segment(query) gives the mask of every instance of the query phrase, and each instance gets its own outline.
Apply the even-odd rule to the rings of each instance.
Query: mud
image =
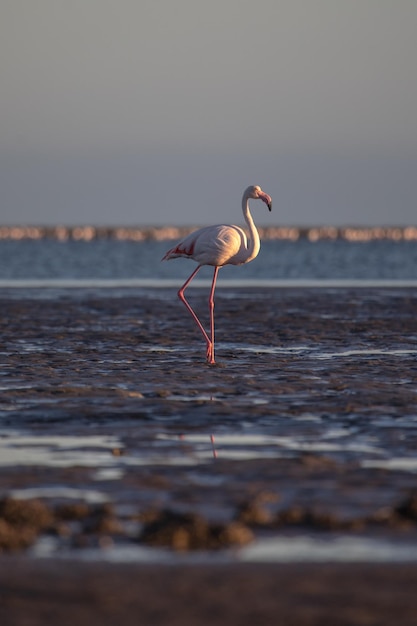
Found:
[[[101,550],[104,559],[120,546],[164,547],[176,554],[191,551],[237,555],[243,546],[268,538],[305,535],[325,541],[341,535],[415,544],[417,536],[416,456],[417,430],[417,292],[404,289],[311,290],[219,289],[216,302],[217,333],[216,366],[205,365],[203,340],[171,290],[105,291],[20,293],[5,290],[1,295],[0,384],[0,548],[6,561],[19,552],[30,569],[46,540],[50,562],[64,555],[79,559],[89,547]],[[205,292],[195,288],[189,297],[203,317],[206,310]],[[23,593],[24,567],[21,560],[10,593]],[[334,620],[328,623],[387,623],[374,605],[379,621],[357,617],[353,621]],[[395,566],[385,564],[386,579],[392,587]],[[356,585],[339,567],[340,584]],[[253,587],[260,570],[246,570]],[[227,623],[247,623],[235,618]],[[407,573],[414,579],[413,565]]]

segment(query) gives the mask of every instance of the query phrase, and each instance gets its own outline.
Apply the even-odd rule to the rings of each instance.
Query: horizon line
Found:
[[[198,226],[176,226],[172,225],[138,226],[125,226],[63,225],[45,226],[23,225],[2,225],[0,229],[0,240],[27,240],[54,239],[64,242],[69,240],[80,241],[91,241],[97,239],[114,239],[120,241],[165,241],[178,239],[184,237],[200,227]],[[313,242],[324,239],[333,240],[342,240],[362,242],[381,239],[397,241],[417,241],[417,225],[397,226],[328,226],[271,226],[258,226],[260,237],[264,240],[283,240],[296,241],[300,239],[307,239]]]

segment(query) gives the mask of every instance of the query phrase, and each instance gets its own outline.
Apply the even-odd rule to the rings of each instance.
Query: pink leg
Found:
[[[203,336],[206,341],[207,347],[207,358],[208,362],[215,362],[211,360],[212,348],[212,343],[207,334],[199,319],[194,311],[188,302],[185,297],[184,292],[201,267],[200,264],[193,272],[178,292],[178,296],[184,304],[192,316],[200,330]]]
[[[213,279],[209,299],[210,322],[211,344],[211,351],[209,355],[208,353],[207,360],[211,363],[215,363],[214,354],[215,337],[214,320],[214,294],[219,267],[216,266],[214,269]]]
[[[213,434],[211,434],[210,437],[211,442],[212,446],[213,458],[217,458],[217,451],[215,447],[215,440]]]

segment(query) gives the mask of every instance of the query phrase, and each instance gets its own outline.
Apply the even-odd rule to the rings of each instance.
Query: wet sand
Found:
[[[219,289],[216,304],[217,328],[217,366],[206,366],[201,338],[171,290],[141,290],[116,293],[97,292],[25,294],[4,290],[1,299],[0,498],[0,616],[2,624],[41,624],[47,614],[63,623],[114,623],[115,615],[126,623],[276,623],[277,612],[287,624],[370,624],[415,623],[417,564],[262,564],[238,562],[240,548],[266,538],[316,537],[330,541],[338,535],[385,540],[399,546],[417,543],[417,499],[415,487],[417,426],[417,291],[404,289],[328,290]],[[107,554],[121,546],[220,553],[225,548],[237,550],[224,564],[154,564],[106,564]],[[191,290],[190,298],[204,316],[206,295],[202,289]],[[102,551],[103,558],[94,565],[80,559],[88,547]],[[53,545],[47,561],[35,557],[39,541],[49,540]],[[60,562],[62,553],[73,558]],[[213,457],[212,434],[217,458]]]
[[[0,571],[0,621],[5,626],[42,626],[49,624],[88,626],[111,626],[115,624],[157,626],[188,626],[216,624],[220,626],[244,626],[248,624],[299,626],[392,626],[396,624],[414,626],[416,622],[416,599],[417,567],[407,565],[393,565],[386,567],[371,565],[282,565],[162,566],[114,565],[106,564],[39,562],[6,561]]]

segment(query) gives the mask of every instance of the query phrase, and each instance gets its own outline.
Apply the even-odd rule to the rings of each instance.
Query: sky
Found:
[[[269,215],[262,203],[253,204],[254,220],[263,225],[364,225],[417,224],[417,0],[92,0],[0,0],[0,224],[68,224],[123,225],[241,223],[240,203],[243,190],[250,184],[259,184],[273,199],[273,212]]]

